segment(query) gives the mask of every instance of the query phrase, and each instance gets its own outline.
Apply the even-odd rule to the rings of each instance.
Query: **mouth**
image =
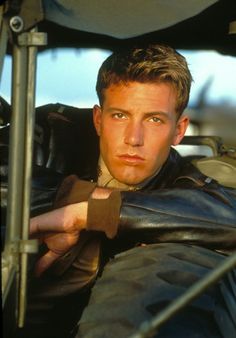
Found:
[[[126,164],[131,165],[138,165],[143,163],[144,162],[144,158],[136,154],[122,154],[118,156],[120,160]]]

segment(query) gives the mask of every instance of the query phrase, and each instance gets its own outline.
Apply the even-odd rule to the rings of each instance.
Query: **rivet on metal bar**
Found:
[[[10,27],[11,28],[13,32],[18,33],[19,33],[23,30],[24,26],[24,24],[23,19],[19,16],[15,16],[11,18],[9,23]]]

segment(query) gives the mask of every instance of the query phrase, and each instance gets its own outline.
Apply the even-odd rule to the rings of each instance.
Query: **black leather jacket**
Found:
[[[126,192],[121,192],[122,202],[120,214],[120,219],[118,231],[120,235],[124,235],[134,236],[137,240],[151,242],[181,242],[203,246],[218,250],[225,249],[236,249],[236,193],[235,189],[227,188],[220,185],[215,181],[204,175],[195,167],[179,155],[176,151],[172,149],[169,158],[158,175],[152,179],[142,191]]]
[[[234,189],[224,188],[198,171],[194,166],[179,155],[176,151],[172,150],[168,159],[159,174],[150,181],[142,190],[133,192],[121,192],[121,200],[120,217],[118,223],[118,232],[112,240],[106,238],[103,232],[90,231],[82,233],[78,244],[62,257],[39,279],[34,277],[29,284],[28,296],[29,295],[26,326],[23,331],[25,337],[31,337],[37,335],[44,337],[46,331],[55,333],[55,325],[62,314],[65,331],[70,327],[73,320],[78,321],[78,313],[83,310],[89,296],[89,291],[95,281],[100,269],[108,258],[119,252],[130,248],[140,243],[179,242],[198,245],[225,252],[236,249],[236,193]],[[88,174],[95,171],[93,166],[87,172],[87,179],[96,178]],[[101,256],[101,242],[103,244]]]

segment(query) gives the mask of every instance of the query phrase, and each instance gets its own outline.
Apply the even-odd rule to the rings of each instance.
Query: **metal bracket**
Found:
[[[20,240],[13,242],[9,245],[10,249],[11,252],[15,254],[15,253],[19,254],[20,253],[37,253],[38,251],[38,240],[36,239],[32,239],[34,240]]]
[[[11,18],[11,22],[10,27],[14,33],[19,33],[24,30],[27,31],[35,26],[44,19],[44,15],[43,0],[11,0],[6,1],[5,10],[5,14],[7,18]]]
[[[42,32],[27,32],[29,33],[24,32],[26,33],[21,33],[18,37],[18,42],[19,46],[42,46],[47,44],[47,34]]]
[[[34,239],[35,240],[20,240],[19,243],[19,252],[22,253],[37,253],[38,251],[38,240]]]

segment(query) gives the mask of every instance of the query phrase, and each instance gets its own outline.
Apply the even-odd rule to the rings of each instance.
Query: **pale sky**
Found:
[[[38,60],[38,67],[36,93],[36,106],[45,104],[58,102],[79,107],[92,107],[97,101],[95,89],[96,78],[98,70],[102,62],[111,52],[102,50],[94,49],[82,49],[78,50],[72,49],[65,50],[56,50],[39,53]],[[220,103],[236,107],[236,58],[219,54],[215,52],[200,51],[198,52],[180,51],[186,58],[193,76],[194,82],[192,87],[189,106],[195,105],[198,99],[198,95],[206,81],[211,80],[211,83],[207,92],[207,101],[212,104],[216,104]],[[10,57],[5,58],[4,66],[0,88],[0,94],[10,103],[10,98],[11,76],[10,77],[11,63]]]

